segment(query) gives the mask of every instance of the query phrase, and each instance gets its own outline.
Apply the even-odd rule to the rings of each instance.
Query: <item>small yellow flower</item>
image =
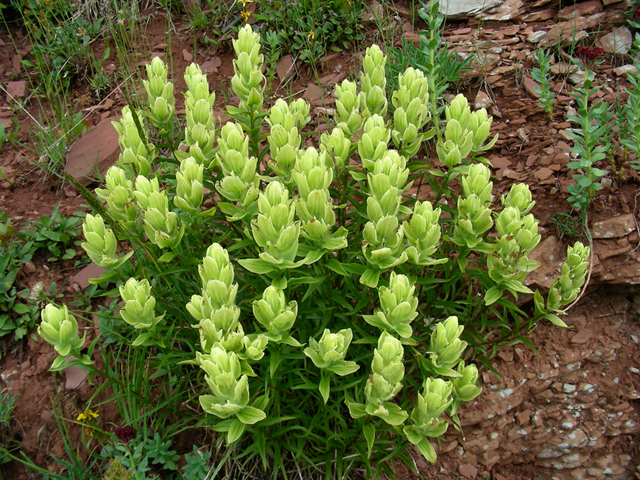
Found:
[[[99,417],[99,414],[90,409],[87,409],[82,413],[78,415],[77,419],[78,421],[95,419]]]
[[[253,0],[240,0],[244,7],[246,7],[247,4],[252,3],[253,3]]]
[[[247,11],[241,11],[240,14],[244,21],[244,22],[248,22],[249,17],[251,16],[251,12]]]
[[[315,39],[315,32],[313,31],[311,31],[309,32],[307,37],[312,40]]]

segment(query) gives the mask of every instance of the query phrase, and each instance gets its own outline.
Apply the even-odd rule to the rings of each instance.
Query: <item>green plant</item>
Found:
[[[640,68],[640,34],[636,33],[634,44],[634,65],[636,68],[636,73],[628,72],[627,79],[632,87],[625,90],[629,96],[619,116],[622,120],[621,137],[621,142],[624,147],[629,150],[635,155],[635,159],[631,164],[632,168],[640,171],[640,74],[638,69]]]
[[[327,1],[313,0],[258,0],[259,8],[255,14],[255,18],[264,22],[263,36],[271,31],[276,33],[282,54],[299,52],[300,61],[307,63],[316,71],[320,59],[330,50],[338,51],[348,48],[350,42],[360,41],[364,38],[359,28],[363,6],[361,0],[331,0]],[[268,42],[272,45],[273,41]]]
[[[195,444],[193,447],[193,453],[185,456],[186,464],[183,468],[185,477],[190,479],[199,480],[205,480],[211,469],[207,462],[210,460],[212,453],[209,451],[202,453]]]
[[[538,65],[538,67],[532,69],[531,74],[532,78],[541,85],[539,88],[535,86],[534,90],[540,97],[539,105],[547,114],[551,122],[553,119],[554,94],[550,87],[549,76],[550,62],[553,57],[552,53],[543,49],[538,49],[534,55]]]
[[[37,318],[38,310],[37,306],[29,305],[19,300],[26,299],[29,293],[28,289],[18,291],[16,280],[19,272],[31,259],[36,249],[32,242],[27,241],[25,237],[16,231],[7,213],[0,211],[0,273],[2,280],[0,284],[0,337],[13,333],[16,340],[21,339],[26,333],[29,327],[34,326]]]
[[[422,3],[422,8],[418,10],[419,15],[427,24],[427,30],[420,32],[420,42],[417,47],[403,38],[401,49],[391,48],[391,55],[393,60],[387,73],[387,77],[390,87],[390,91],[395,91],[398,87],[397,79],[399,74],[409,67],[419,70],[428,78],[429,110],[433,122],[434,132],[438,140],[442,138],[440,125],[444,104],[439,104],[438,101],[451,84],[457,84],[460,80],[460,74],[469,68],[469,64],[472,58],[462,59],[455,53],[451,52],[443,43],[444,21],[444,16],[439,13],[439,1],[433,1],[428,5]]]
[[[0,464],[8,462],[12,459],[8,455],[8,450],[10,446],[9,429],[11,426],[11,419],[16,401],[19,397],[19,395],[12,395],[11,390],[2,390],[0,393],[0,445]]]
[[[81,219],[78,216],[66,217],[58,213],[59,203],[54,207],[50,216],[42,216],[39,221],[35,221],[27,222],[25,229],[21,231],[24,236],[32,241],[34,247],[39,248],[45,248],[53,255],[46,260],[53,262],[60,259],[67,260],[74,258],[78,252],[71,248],[65,248],[79,235]]]
[[[604,53],[599,48],[579,46],[576,51],[585,72],[584,77],[584,85],[575,89],[572,95],[577,105],[576,116],[568,116],[568,120],[577,124],[578,128],[571,129],[568,133],[574,141],[571,151],[577,154],[576,160],[568,163],[568,168],[579,172],[571,176],[577,183],[567,186],[570,196],[568,200],[574,207],[582,212],[583,222],[586,217],[587,208],[593,195],[603,187],[598,179],[605,175],[606,171],[595,166],[599,162],[605,159],[610,146],[610,140],[612,133],[612,126],[610,122],[613,116],[609,105],[601,100],[592,105],[589,100],[592,95],[599,90],[602,86],[593,86],[594,76],[592,68],[594,61]]]
[[[215,442],[227,445],[223,458],[252,463],[259,473],[275,477],[305,470],[341,479],[363,463],[368,477],[392,472],[394,459],[413,465],[406,448],[413,443],[429,461],[436,461],[431,439],[444,434],[450,421],[459,429],[458,406],[478,396],[476,359],[488,365],[499,346],[521,342],[542,318],[562,326],[562,307],[575,299],[585,278],[589,249],[577,244],[568,250],[567,259],[546,300],[536,291],[534,314],[529,317],[510,300],[520,293],[534,293],[524,285],[525,275],[539,265],[526,257],[540,240],[529,187],[515,184],[502,199],[502,211],[494,211],[490,171],[479,155],[493,143],[487,111],[472,112],[462,94],[445,107],[446,124],[438,152],[447,172],[426,171],[427,164],[388,148],[392,138],[402,139],[400,150],[414,155],[414,131],[423,130],[430,101],[426,76],[407,68],[393,96],[398,122],[386,122],[385,55],[376,45],[367,49],[359,84],[346,80],[336,87],[336,128],[322,135],[318,148],[302,148],[301,131],[309,120],[309,105],[301,99],[291,103],[280,100],[266,113],[259,35],[246,25],[233,43],[238,57],[231,85],[241,104],[226,107],[233,120],[216,132],[211,115],[214,98],[205,75],[193,64],[186,71],[184,152],[171,137],[173,88],[167,86],[167,67],[158,59],[149,67],[150,105],[145,112],[126,107],[117,126],[123,151],[118,165],[108,171],[106,187],[96,192],[106,206],[81,189],[96,212],[83,221],[86,253],[108,272],[93,282],[115,282],[119,298],[119,331],[112,329],[104,346],[99,335],[86,349],[75,316],[64,306],[47,305],[38,331],[59,353],[50,370],[57,371],[70,364],[106,378],[125,424],[140,432],[130,443],[107,445],[103,457],[116,457],[124,466],[150,469],[152,442],[160,452],[157,458],[174,462],[168,441],[176,434],[192,428],[208,428],[220,434]],[[418,178],[425,179],[440,206],[403,195]],[[460,178],[460,195],[448,185]],[[165,142],[162,150],[151,143],[151,137]],[[259,132],[267,124],[266,139]]]

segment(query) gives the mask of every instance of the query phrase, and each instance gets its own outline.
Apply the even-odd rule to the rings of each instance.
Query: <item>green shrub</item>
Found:
[[[429,119],[427,79],[422,73],[409,68],[399,80],[393,121],[386,121],[385,54],[375,45],[366,50],[360,87],[346,80],[337,86],[336,127],[321,136],[319,148],[302,148],[302,132],[309,119],[309,105],[301,99],[289,104],[279,99],[268,112],[263,111],[264,76],[258,35],[245,25],[234,44],[237,57],[232,85],[241,103],[227,109],[234,119],[216,132],[207,80],[195,64],[187,68],[185,151],[178,150],[174,132],[174,95],[164,64],[156,58],[148,68],[149,109],[145,113],[125,108],[118,129],[122,150],[120,162],[107,173],[106,187],[96,191],[108,206],[90,199],[97,212],[84,222],[85,249],[92,260],[108,270],[98,281],[116,281],[122,299],[119,320],[128,345],[103,346],[105,371],[99,371],[91,359],[100,336],[84,351],[73,314],[52,305],[45,310],[40,332],[59,352],[52,371],[73,363],[107,378],[127,424],[146,431],[163,449],[173,434],[204,425],[224,434],[232,455],[244,463],[260,457],[265,472],[286,475],[290,462],[340,478],[363,462],[369,474],[392,468],[386,461],[396,457],[412,465],[406,447],[413,443],[430,462],[436,459],[430,439],[444,434],[449,417],[458,429],[457,408],[480,394],[473,357],[487,361],[499,345],[520,341],[542,317],[563,325],[556,314],[577,296],[586,274],[588,249],[579,244],[569,249],[568,258],[546,301],[535,292],[535,313],[530,319],[508,299],[532,291],[523,284],[526,274],[538,265],[526,257],[540,240],[529,187],[517,184],[502,198],[503,210],[494,212],[490,171],[477,154],[487,149],[491,122],[484,110],[472,113],[462,95],[446,107],[446,125],[437,151],[447,171],[425,171],[426,163],[409,158],[420,149],[422,130]],[[165,142],[161,148],[150,143],[147,122]],[[428,184],[430,192],[407,193],[414,182]],[[448,185],[459,178],[462,189],[458,196]],[[423,199],[425,195],[435,196],[435,204]],[[399,150],[387,148],[392,140]]]

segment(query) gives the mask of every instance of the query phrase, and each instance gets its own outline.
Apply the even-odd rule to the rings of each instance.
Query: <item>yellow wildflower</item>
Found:
[[[312,40],[315,39],[315,32],[313,31],[311,31],[309,32],[307,37]]]
[[[78,415],[77,419],[78,421],[95,419],[99,417],[99,414],[90,409],[87,409],[82,413]]]
[[[249,3],[253,3],[253,0],[240,0],[244,7]]]
[[[244,21],[244,22],[248,22],[249,17],[251,16],[251,12],[249,11],[241,11],[240,14]]]

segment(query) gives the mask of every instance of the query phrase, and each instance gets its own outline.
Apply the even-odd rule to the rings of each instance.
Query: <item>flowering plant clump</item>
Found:
[[[300,137],[310,111],[306,101],[278,101],[265,113],[259,38],[247,24],[238,33],[232,85],[241,105],[227,108],[232,120],[218,130],[210,115],[214,97],[197,65],[186,68],[186,152],[169,135],[175,130],[173,89],[166,85],[167,67],[157,58],[148,69],[149,108],[139,112],[126,111],[117,127],[125,153],[107,175],[107,185],[96,192],[107,203],[85,219],[85,248],[94,262],[108,270],[100,281],[116,281],[121,301],[117,318],[123,333],[115,356],[129,348],[152,378],[139,378],[139,392],[112,370],[103,372],[117,389],[125,385],[136,402],[143,402],[152,382],[163,377],[163,405],[189,405],[188,409],[176,407],[163,435],[195,425],[219,431],[236,456],[261,457],[264,469],[287,471],[288,461],[304,462],[311,469],[322,463],[326,475],[342,477],[360,461],[371,475],[387,468],[388,450],[405,459],[403,449],[412,444],[430,461],[436,461],[431,439],[444,434],[451,420],[459,429],[458,407],[480,394],[477,368],[469,361],[487,355],[489,349],[517,341],[543,317],[560,324],[561,307],[575,299],[584,281],[589,249],[578,244],[570,249],[566,262],[547,299],[535,291],[535,314],[528,320],[509,298],[533,291],[524,285],[525,274],[538,266],[526,257],[540,240],[528,186],[516,185],[503,197],[503,208],[497,212],[487,161],[477,155],[494,145],[486,110],[472,112],[461,94],[447,107],[442,136],[437,139],[438,156],[446,171],[437,173],[415,155],[420,150],[425,128],[432,115],[425,77],[409,68],[392,97],[396,109],[393,118],[387,117],[385,55],[376,45],[367,49],[360,86],[347,80],[336,86],[336,127],[322,135],[318,147],[304,147]],[[57,365],[83,347],[76,320],[67,308],[46,307],[39,333],[58,350]],[[154,136],[131,130],[135,114],[137,126],[150,125],[177,150],[168,158],[146,140]],[[449,205],[434,205],[419,188],[415,199],[406,192],[421,175],[436,195],[449,197]],[[462,188],[459,197],[447,185],[458,179]],[[269,133],[262,139],[260,129],[267,125]],[[177,428],[175,415],[185,416]]]

